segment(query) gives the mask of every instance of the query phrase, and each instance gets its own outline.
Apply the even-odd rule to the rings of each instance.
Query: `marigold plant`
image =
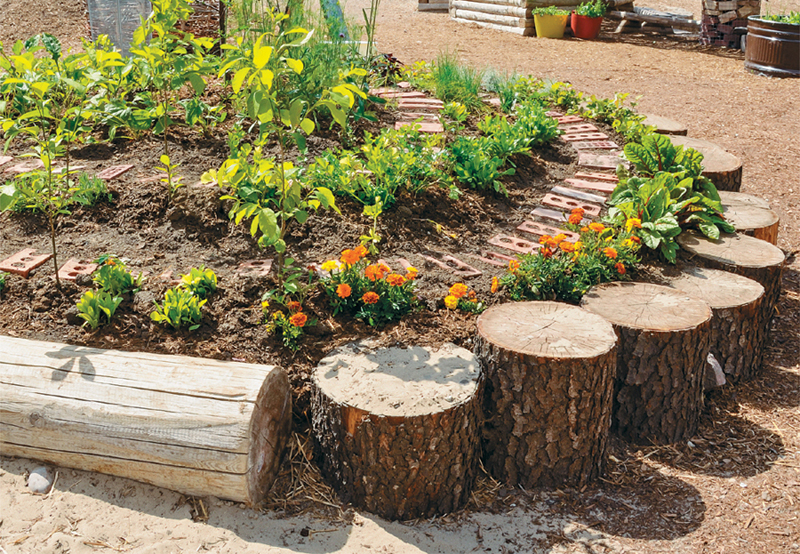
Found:
[[[373,326],[379,326],[398,319],[420,306],[415,294],[415,282],[418,272],[414,267],[406,267],[406,274],[393,273],[391,268],[381,262],[372,263],[366,258],[368,251],[362,245],[354,249],[345,250],[340,257],[341,265],[333,260],[323,263],[322,268],[329,272],[329,276],[322,278],[322,286],[334,310],[334,314],[345,313],[362,320]]]
[[[270,303],[267,301],[262,301],[262,308],[267,330],[280,336],[284,345],[294,351],[299,350],[299,342],[304,334],[304,327],[316,325],[317,320],[309,317],[303,312],[303,308],[301,303],[297,301],[289,301],[284,304],[288,314],[281,310],[274,311],[270,316]]]
[[[451,310],[459,309],[466,312],[477,314],[482,313],[486,308],[483,302],[479,301],[474,290],[470,290],[468,286],[462,283],[456,283],[449,289],[448,294],[444,299],[445,307]]]

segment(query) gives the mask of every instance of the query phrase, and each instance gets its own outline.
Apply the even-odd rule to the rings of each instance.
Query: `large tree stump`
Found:
[[[739,274],[759,282],[766,289],[762,306],[764,317],[763,325],[768,329],[780,294],[782,272],[785,256],[781,250],[765,241],[741,234],[722,234],[719,240],[713,241],[694,231],[687,231],[679,234],[676,240],[694,264]]]
[[[771,243],[777,246],[779,216],[767,206],[763,206],[766,202],[753,196],[734,192],[725,192],[720,195],[725,218],[735,227],[737,231]]]
[[[591,288],[580,303],[585,309],[602,316],[612,323],[619,337],[618,364],[611,431],[636,444],[650,443],[661,444],[684,440],[695,433],[702,404],[702,387],[709,346],[712,311],[704,301],[668,287],[642,283],[608,283]]]
[[[273,484],[291,425],[291,396],[287,373],[276,367],[178,356],[95,349],[0,336],[0,452],[5,455],[25,457],[79,469],[116,475],[199,496],[211,495],[254,505],[262,501]]]
[[[656,127],[656,132],[660,134],[671,135],[678,135],[685,136],[689,133],[687,127],[683,124],[671,119],[662,116],[652,115],[647,115],[643,122],[644,125],[648,125]]]
[[[738,157],[728,152],[716,144],[704,140],[682,136],[671,136],[670,138],[674,144],[679,144],[699,151],[704,157],[703,162],[704,170],[702,174],[707,177],[714,183],[718,190],[727,191],[739,191],[741,187],[742,175],[742,164]]]
[[[475,350],[483,363],[486,376],[484,412],[487,419],[484,428],[484,459],[486,468],[497,478],[512,486],[582,486],[601,475],[605,461],[605,450],[611,411],[611,398],[616,365],[616,337],[612,327],[600,317],[574,306],[553,302],[525,302],[504,304],[492,307],[479,317]]]
[[[740,275],[720,270],[694,267],[688,267],[681,271],[672,266],[662,270],[662,274],[670,286],[703,300],[711,306],[713,313],[710,344],[710,351],[723,370],[726,380],[733,383],[751,378],[761,366],[767,332],[762,315],[762,303],[764,299],[764,288],[758,282]],[[705,385],[707,389],[717,385],[713,369],[709,364],[706,371]]]
[[[411,519],[438,515],[456,510],[467,501],[477,473],[482,423],[480,365],[471,351],[447,343],[437,351],[423,347],[375,349],[361,341],[340,348],[321,361],[312,378],[312,423],[323,473],[346,501],[388,519]]]

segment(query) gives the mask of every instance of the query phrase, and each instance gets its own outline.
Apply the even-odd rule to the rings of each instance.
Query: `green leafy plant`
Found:
[[[502,194],[507,194],[507,190],[504,184],[500,179],[505,176],[514,174],[515,170],[511,168],[504,169],[505,159],[493,154],[491,149],[495,142],[489,137],[472,137],[460,136],[449,146],[453,157],[453,170],[460,183],[474,189],[482,190],[489,188]]]
[[[89,325],[92,330],[96,330],[100,324],[101,316],[105,316],[106,322],[110,322],[119,305],[123,300],[121,296],[117,296],[103,290],[95,292],[91,290],[85,292],[77,303],[78,315],[80,318],[85,320],[83,325]]]
[[[797,25],[800,25],[800,12],[792,11],[786,14],[766,14],[758,16],[760,19],[782,23]]]
[[[4,272],[0,272],[0,294],[5,288],[7,279],[9,275],[9,274]]]
[[[293,351],[299,350],[299,342],[303,336],[305,327],[316,325],[317,320],[313,318],[308,318],[306,314],[302,312],[302,304],[297,301],[289,301],[286,306],[288,314],[281,310],[277,310],[270,315],[268,310],[269,306],[269,302],[262,302],[262,307],[268,332],[274,333],[280,336],[284,345]]]
[[[372,224],[367,234],[359,236],[359,239],[362,246],[366,247],[369,253],[373,255],[378,255],[378,244],[381,240],[381,236],[377,232],[377,223],[378,219],[383,212],[383,207],[382,203],[379,199],[372,205],[368,205],[364,206],[362,214],[372,219]]]
[[[322,286],[336,314],[344,312],[373,326],[379,326],[398,319],[420,306],[415,294],[416,269],[407,267],[405,276],[393,272],[383,264],[370,264],[366,257],[367,249],[360,246],[352,250],[345,250],[340,258],[341,262],[334,260],[326,261],[321,268],[330,275],[321,279]]]
[[[165,323],[176,329],[187,326],[190,331],[196,330],[200,325],[202,314],[201,308],[208,301],[205,299],[201,299],[191,291],[184,288],[171,288],[166,291],[164,301],[162,305],[156,304],[156,310],[151,313],[151,319],[158,324]]]
[[[470,111],[476,111],[484,108],[484,104],[480,96],[485,72],[460,64],[456,54],[443,53],[438,55],[431,69],[435,95],[445,103],[458,102],[462,104]]]
[[[561,15],[559,16],[569,15],[569,11],[559,8],[555,6],[549,6],[545,7],[534,8],[531,13],[534,15]]]
[[[191,268],[188,274],[181,275],[181,282],[180,286],[198,296],[199,298],[204,299],[217,290],[217,277],[213,270],[209,269],[204,266],[197,268]]]
[[[209,138],[212,130],[225,121],[227,114],[223,105],[211,106],[196,95],[196,96],[178,102],[183,106],[185,113],[185,121],[187,125],[200,127],[204,137]]]
[[[590,1],[583,2],[576,8],[575,12],[577,15],[594,18],[597,17],[601,17],[605,15],[607,7],[603,0],[588,0]]]
[[[183,177],[175,173],[180,165],[179,163],[173,164],[169,156],[163,153],[160,157],[160,161],[164,166],[157,166],[155,169],[164,173],[164,177],[159,180],[166,185],[170,198],[174,198],[174,197],[180,187],[186,186],[183,182]]]
[[[130,293],[134,293],[140,290],[144,277],[142,273],[135,277],[127,268],[124,262],[114,255],[104,254],[94,261],[99,265],[93,274],[93,280],[100,290],[110,293],[114,297]]]

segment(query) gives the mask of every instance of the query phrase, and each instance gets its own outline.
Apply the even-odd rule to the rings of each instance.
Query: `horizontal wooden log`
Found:
[[[496,4],[485,4],[478,2],[463,0],[455,0],[450,4],[457,10],[462,9],[477,13],[481,13],[506,16],[510,16],[520,18],[531,18],[531,14],[532,8],[519,7]]]
[[[287,374],[276,367],[185,357],[103,350],[0,336],[0,450],[7,455],[27,457],[79,469],[106,473],[150,483],[191,495],[211,495],[255,505],[264,499],[274,480],[291,423],[291,398]]]
[[[454,18],[459,19],[476,22],[483,22],[501,25],[509,27],[518,27],[522,28],[534,26],[534,21],[531,19],[509,16],[498,15],[455,8],[451,8],[451,14]]]
[[[692,31],[699,31],[701,27],[700,22],[697,21],[667,17],[647,15],[642,15],[627,11],[610,11],[605,14],[607,18],[619,20],[635,21]]]
[[[475,24],[484,27],[520,35],[523,36],[535,36],[535,26],[525,27],[515,27],[492,23],[482,21],[470,20],[451,16],[451,19],[456,22],[462,23]]]

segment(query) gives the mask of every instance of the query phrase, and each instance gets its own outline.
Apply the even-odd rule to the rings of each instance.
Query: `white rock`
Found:
[[[39,494],[43,494],[47,493],[52,485],[52,478],[46,467],[38,467],[32,471],[28,479],[27,486],[33,492]]]

